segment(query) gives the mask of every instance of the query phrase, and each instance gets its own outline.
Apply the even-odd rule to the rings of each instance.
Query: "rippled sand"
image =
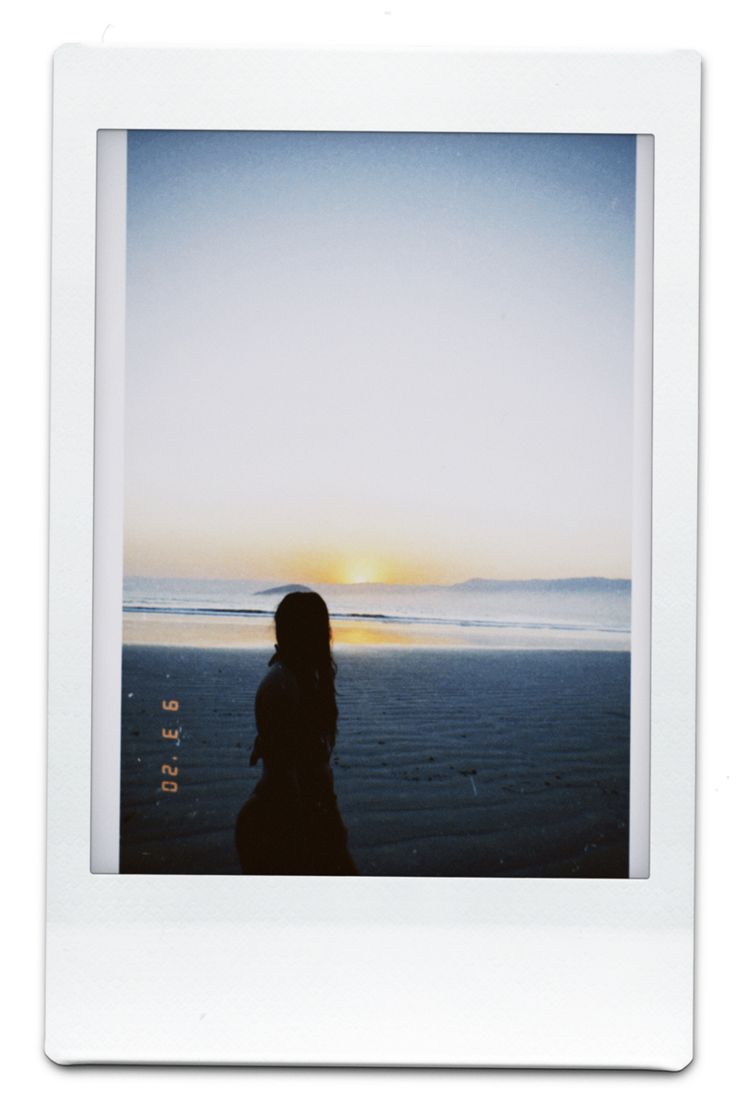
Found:
[[[628,857],[629,663],[627,652],[337,646],[340,729],[333,763],[338,799],[358,868],[363,875],[626,877]],[[239,873],[232,830],[239,809],[257,781],[260,769],[247,766],[254,733],[253,698],[271,653],[269,648],[203,648],[126,644],[123,655],[122,868],[124,872]],[[179,729],[179,742],[161,737],[174,716]],[[178,713],[162,711],[161,701],[178,700]],[[178,773],[161,773],[164,763]]]

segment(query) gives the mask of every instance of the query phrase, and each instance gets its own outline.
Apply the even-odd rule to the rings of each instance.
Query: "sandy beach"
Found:
[[[340,723],[333,763],[336,791],[360,875],[440,876],[626,877],[628,858],[629,653],[624,651],[528,650],[373,646],[336,646]],[[247,764],[254,735],[253,698],[271,653],[269,648],[176,647],[126,643],[123,654],[121,872],[239,874],[232,834],[237,813],[260,775]],[[161,737],[174,716],[179,739]],[[162,701],[178,701],[177,714],[162,710]]]

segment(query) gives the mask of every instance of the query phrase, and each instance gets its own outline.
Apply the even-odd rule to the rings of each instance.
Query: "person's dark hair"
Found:
[[[315,708],[315,720],[319,727],[333,742],[336,734],[338,713],[335,690],[336,665],[331,653],[331,632],[328,609],[322,597],[314,591],[286,593],[275,611],[276,653],[271,662],[278,659],[295,674],[305,694],[305,706]]]

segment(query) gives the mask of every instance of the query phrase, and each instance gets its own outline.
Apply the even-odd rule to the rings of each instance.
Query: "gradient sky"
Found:
[[[454,582],[470,577],[630,576],[635,137],[625,136],[169,132],[129,132],[125,509],[125,573],[314,581]]]

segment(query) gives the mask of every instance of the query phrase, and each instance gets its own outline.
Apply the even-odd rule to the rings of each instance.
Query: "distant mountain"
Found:
[[[266,589],[261,591],[255,592],[258,596],[284,594],[294,592],[306,593],[311,591],[310,587],[300,584],[285,584]]]
[[[479,578],[473,578],[452,586],[447,589],[471,591],[498,592],[520,591],[577,592],[605,591],[611,593],[626,593],[630,591],[631,580],[600,577],[580,577],[578,578],[510,580],[498,580]]]

